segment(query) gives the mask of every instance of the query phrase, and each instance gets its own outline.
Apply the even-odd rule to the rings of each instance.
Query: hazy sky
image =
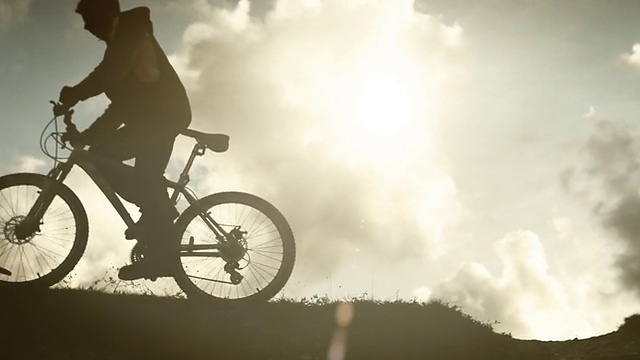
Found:
[[[230,152],[201,159],[192,174],[194,189],[202,195],[212,191],[241,190],[253,192],[273,202],[290,219],[298,244],[297,265],[283,295],[293,297],[325,294],[336,298],[366,295],[382,299],[440,298],[457,304],[476,318],[499,322],[495,329],[525,338],[556,339],[592,336],[617,329],[625,317],[640,311],[640,179],[638,121],[640,117],[640,4],[636,1],[488,1],[367,0],[180,1],[120,0],[124,9],[145,4],[151,8],[156,34],[188,88],[194,112],[193,129],[230,134]],[[51,116],[48,101],[56,98],[62,85],[77,83],[99,62],[104,46],[82,29],[81,19],[73,12],[76,0],[0,0],[0,107],[2,114],[0,173],[23,169],[46,171],[51,164],[39,153],[38,136]],[[124,225],[80,172],[68,179],[87,206],[91,230],[89,248],[75,276],[77,282],[88,283],[123,264],[131,244],[121,239]],[[98,115],[107,102],[102,98],[78,105],[76,120],[82,129]],[[189,141],[179,141],[167,176],[174,176],[187,155]]]

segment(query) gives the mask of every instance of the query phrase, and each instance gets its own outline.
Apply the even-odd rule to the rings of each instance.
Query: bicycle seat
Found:
[[[224,152],[228,150],[229,146],[229,136],[225,134],[209,134],[190,129],[183,130],[180,134],[190,137],[194,138],[199,144],[203,144],[209,149],[215,152]]]

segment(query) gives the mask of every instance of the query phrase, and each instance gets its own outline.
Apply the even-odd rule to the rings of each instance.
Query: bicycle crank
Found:
[[[138,242],[134,246],[131,251],[130,256],[130,260],[132,264],[140,261],[144,258],[144,254],[145,246]]]
[[[8,276],[11,276],[12,274],[12,272],[7,269],[6,269],[2,267],[0,267],[0,274]]]

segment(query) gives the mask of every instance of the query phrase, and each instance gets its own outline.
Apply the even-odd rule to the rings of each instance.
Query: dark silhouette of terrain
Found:
[[[336,325],[336,310],[339,305],[317,298],[311,301],[294,302],[283,300],[251,306],[212,305],[199,303],[187,299],[163,298],[145,295],[116,295],[84,290],[65,290],[30,292],[0,291],[0,358],[5,360],[22,359],[327,359],[328,349],[341,338],[346,344],[346,359],[609,359],[640,359],[640,315],[630,316],[617,332],[589,339],[559,342],[526,341],[493,332],[490,325],[476,321],[453,307],[437,302],[426,304],[410,302],[381,302],[352,300],[353,317],[351,323],[337,321],[346,328]],[[339,350],[333,359],[341,359]]]

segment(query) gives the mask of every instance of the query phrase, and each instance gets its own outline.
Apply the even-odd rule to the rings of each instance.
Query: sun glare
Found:
[[[353,71],[334,83],[334,87],[331,91],[334,95],[331,101],[333,124],[338,131],[338,146],[335,150],[341,152],[341,157],[355,166],[371,168],[383,167],[391,171],[398,171],[420,153],[423,155],[431,145],[430,136],[425,121],[430,109],[429,84],[417,85],[410,75],[415,68],[393,48],[393,56],[385,56],[363,53],[355,62]]]
[[[302,135],[299,140],[310,151],[318,151],[331,162],[359,174],[367,174],[377,186],[395,189],[405,184],[408,178],[422,178],[436,162],[433,139],[436,135],[437,118],[442,118],[438,100],[451,90],[446,75],[456,71],[456,62],[448,59],[450,51],[456,46],[462,28],[441,26],[437,20],[415,13],[411,1],[407,0],[402,7],[384,1],[366,2],[352,8],[342,9],[339,1],[324,3],[322,7],[314,10],[301,28],[301,33],[287,33],[287,46],[267,57],[274,70],[268,73],[270,81],[281,86],[280,100],[285,107],[299,112],[298,121]],[[326,22],[315,23],[322,15],[326,15]],[[356,18],[351,16],[355,8],[360,9]],[[349,12],[350,16],[341,11],[336,13],[336,7]],[[322,29],[319,33],[309,30],[317,27]]]
[[[410,121],[411,117],[411,103],[405,89],[398,79],[392,78],[384,78],[382,79],[373,79],[366,83],[363,88],[357,103],[357,108],[355,117],[357,126],[364,134],[381,140],[388,137],[393,137],[406,128]]]

